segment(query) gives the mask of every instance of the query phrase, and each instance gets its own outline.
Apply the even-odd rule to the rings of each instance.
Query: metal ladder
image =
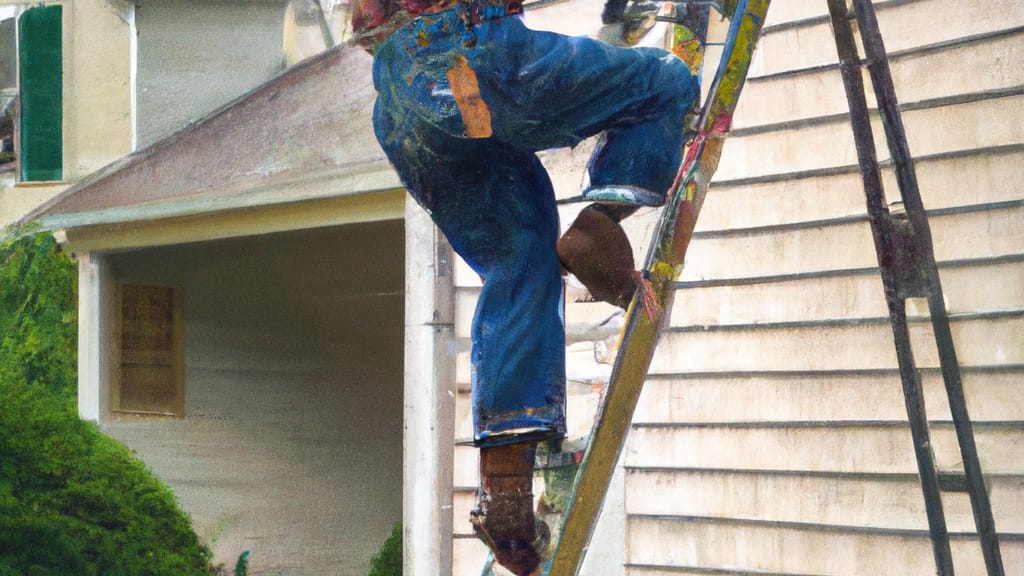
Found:
[[[950,543],[939,490],[961,489],[968,492],[988,576],[1004,576],[1004,570],[991,508],[978,457],[972,425],[966,405],[959,366],[946,310],[927,217],[919,192],[914,168],[896,98],[888,60],[871,0],[852,0],[853,10],[849,10],[846,0],[827,0],[852,124],[869,217],[891,322],[907,412],[913,440],[938,576],[952,576],[954,572]],[[927,298],[941,369],[964,468],[963,475],[938,473],[932,451],[920,377],[913,358],[905,307],[907,298]],[[905,217],[890,212],[885,201],[862,77],[862,64],[868,68],[896,177],[906,212]],[[859,57],[850,20],[857,20],[866,59],[863,63]]]

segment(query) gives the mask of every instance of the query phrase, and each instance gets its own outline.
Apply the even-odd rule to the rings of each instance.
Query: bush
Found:
[[[0,243],[0,499],[0,575],[124,575],[209,574],[210,551],[198,541],[187,516],[177,507],[173,493],[147,470],[123,445],[101,434],[95,426],[79,419],[75,411],[75,267],[57,251],[52,238],[37,236]]]
[[[60,252],[51,235],[40,234],[0,242],[0,368],[34,386],[39,386],[55,392],[58,396],[73,402],[76,390],[77,327],[77,278],[75,264]]]
[[[403,571],[403,546],[402,523],[397,523],[393,528],[392,532],[383,545],[381,549],[371,560],[371,565],[370,576],[401,576]]]

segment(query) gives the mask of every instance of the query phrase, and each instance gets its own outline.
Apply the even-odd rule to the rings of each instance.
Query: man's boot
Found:
[[[480,462],[482,491],[479,507],[470,514],[475,533],[493,550],[497,562],[518,576],[529,576],[536,573],[541,559],[537,549],[537,532],[533,504],[532,484],[536,443],[517,443],[508,445],[480,448]]]
[[[660,310],[660,303],[649,281],[636,269],[629,239],[619,223],[624,218],[634,213],[640,206],[629,204],[595,203],[584,208],[570,227],[557,242],[557,252],[563,267],[575,276],[588,290],[595,300],[604,301],[624,309],[628,307],[637,289],[641,290],[642,302],[648,317],[653,319],[656,312]]]
[[[618,221],[636,211],[638,207],[631,205],[602,204],[596,203],[584,208],[570,227],[558,241],[557,252],[562,265],[586,287],[593,298],[623,308],[628,306],[638,285],[633,254],[629,240]]]

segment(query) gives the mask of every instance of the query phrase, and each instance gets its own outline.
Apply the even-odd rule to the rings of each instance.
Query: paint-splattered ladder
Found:
[[[694,124],[694,132],[663,211],[643,269],[654,289],[660,307],[653,309],[644,306],[638,293],[627,311],[619,349],[604,399],[599,410],[563,516],[553,555],[544,563],[543,574],[553,576],[570,576],[578,573],[617,462],[664,323],[669,319],[675,289],[674,284],[682,270],[684,257],[712,176],[717,168],[722,148],[769,5],[769,0],[727,0],[723,3],[700,1],[666,2],[656,19],[676,22],[685,13],[683,22],[675,24],[675,51],[696,73],[702,65],[709,9],[713,7],[731,20],[717,70],[700,113]],[[491,574],[492,557],[484,566],[483,575]]]

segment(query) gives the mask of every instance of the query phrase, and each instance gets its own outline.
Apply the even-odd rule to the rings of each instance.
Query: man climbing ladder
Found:
[[[374,80],[378,95],[373,121],[377,138],[410,193],[431,215],[458,254],[484,279],[472,328],[472,393],[475,445],[480,448],[481,502],[471,521],[500,563],[519,575],[535,574],[540,562],[532,503],[534,449],[538,441],[561,438],[565,431],[565,348],[562,316],[562,266],[578,276],[594,296],[624,307],[645,282],[634,269],[631,248],[618,222],[641,206],[661,206],[682,159],[684,119],[697,97],[697,82],[682,62],[664,50],[618,48],[593,39],[529,30],[520,19],[521,4],[515,0],[359,0],[353,21],[355,30],[375,46]],[[598,133],[603,136],[588,165],[589,185],[582,195],[596,204],[584,209],[561,241],[553,187],[535,152],[575,144]],[[615,20],[615,10],[606,12],[606,20]]]

